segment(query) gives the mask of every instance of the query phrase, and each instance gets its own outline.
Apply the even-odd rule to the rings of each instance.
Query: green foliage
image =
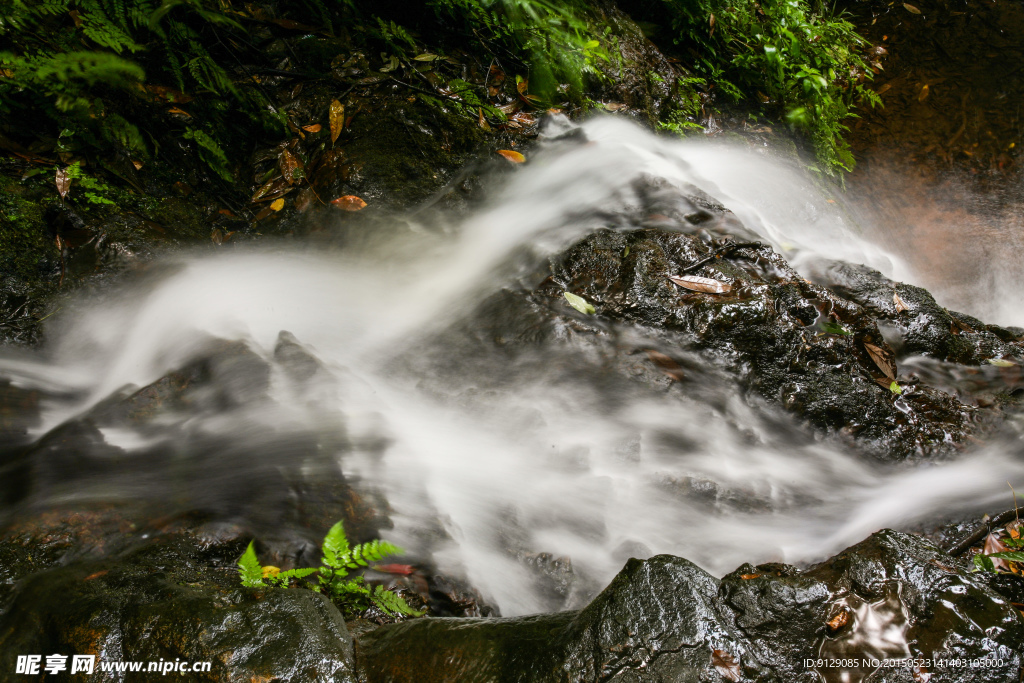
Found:
[[[76,162],[65,168],[68,178],[72,180],[72,188],[76,185],[82,190],[81,194],[89,204],[100,205],[115,205],[116,201],[111,198],[116,192],[111,186],[99,179],[88,175],[81,168],[80,162]],[[79,193],[74,191],[70,196],[77,197]],[[56,173],[57,167],[52,170]]]
[[[296,569],[281,571],[274,567],[260,565],[251,542],[237,564],[242,584],[249,587],[276,586],[285,587],[294,579],[304,579],[318,572],[318,583],[310,586],[314,590],[328,594],[348,616],[360,614],[373,604],[388,615],[422,616],[423,612],[415,610],[399,595],[379,586],[371,588],[361,576],[350,577],[351,572],[403,552],[401,548],[380,539],[350,547],[342,522],[338,521],[329,531],[322,544],[322,567]]]
[[[826,172],[852,168],[854,160],[842,136],[847,127],[842,122],[853,115],[852,108],[855,102],[862,101],[872,105],[880,104],[878,96],[861,82],[873,74],[863,54],[866,43],[843,17],[813,7],[809,0],[740,0],[736,2],[715,0],[663,0],[669,8],[680,42],[698,45],[700,55],[695,66],[700,74],[713,80],[720,90],[736,99],[755,98],[780,111],[792,126],[807,133]]]
[[[264,585],[263,578],[263,569],[257,558],[254,547],[252,540],[239,560],[238,564],[242,585],[248,587],[259,587]]]
[[[198,147],[199,153],[204,162],[220,176],[229,182],[234,178],[228,168],[229,163],[226,155],[215,139],[200,129],[187,128],[182,137],[187,140],[195,141]]]
[[[38,136],[44,144],[57,137],[56,131],[70,131],[71,143],[63,148],[64,155],[126,152],[135,158],[149,158],[161,148],[191,146],[196,157],[223,179],[232,180],[226,152],[232,134],[243,140],[255,128],[280,132],[284,127],[283,117],[260,90],[243,64],[254,57],[238,55],[245,48],[247,29],[235,18],[242,15],[220,0],[94,0],[9,0],[0,3],[0,126],[0,132],[12,137]],[[174,94],[161,95],[172,86],[181,91],[192,116],[203,122],[203,129],[177,124],[152,126],[153,119],[165,117],[166,103],[177,101]],[[309,11],[327,12],[323,0],[305,0]],[[142,85],[149,81],[162,91]]]
[[[595,73],[594,64],[597,59],[607,60],[608,56],[585,19],[583,8],[575,2],[559,2],[552,0],[428,0],[427,4],[432,7],[442,19],[461,22],[476,35],[501,52],[525,56],[529,66],[531,91],[550,100],[563,84],[567,86],[570,94],[581,95],[584,73]]]

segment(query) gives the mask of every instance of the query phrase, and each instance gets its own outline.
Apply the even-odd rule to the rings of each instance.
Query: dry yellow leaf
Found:
[[[329,122],[331,134],[331,141],[333,146],[339,136],[344,126],[345,110],[344,105],[337,100],[331,102],[329,109]]]
[[[274,211],[280,211],[284,207],[285,201],[282,197],[274,201],[270,204],[270,208]]]

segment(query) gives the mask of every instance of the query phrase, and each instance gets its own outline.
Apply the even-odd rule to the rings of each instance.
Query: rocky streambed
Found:
[[[1011,533],[979,515],[992,496],[974,475],[995,463],[1017,472],[1024,329],[993,325],[942,306],[926,291],[854,262],[803,259],[800,250],[774,246],[709,192],[643,173],[622,182],[623,201],[558,215],[577,229],[544,250],[527,240],[498,263],[470,303],[387,351],[387,373],[413,379],[400,388],[442,406],[504,412],[522,442],[553,421],[550,404],[517,414],[502,398],[524,387],[569,387],[595,405],[589,426],[600,438],[634,401],[644,409],[698,405],[706,412],[681,412],[686,430],[620,431],[609,443],[615,465],[644,474],[645,526],[658,526],[661,538],[691,538],[694,526],[730,529],[700,537],[689,560],[616,534],[581,501],[609,496],[595,448],[561,446],[527,477],[532,490],[550,482],[557,492],[527,513],[511,504],[487,510],[495,531],[489,550],[519,571],[541,614],[505,617],[491,590],[503,576],[476,583],[446,558],[460,527],[430,505],[410,527],[401,492],[422,482],[413,466],[391,489],[374,476],[403,446],[385,415],[358,418],[359,404],[327,420],[305,420],[338,393],[367,381],[362,367],[344,367],[296,330],[275,328],[269,345],[227,333],[190,336],[187,348],[164,347],[161,369],[141,383],[98,390],[64,367],[0,376],[0,680],[80,680],[80,673],[43,671],[46,655],[93,655],[101,662],[210,662],[209,670],[175,675],[195,681],[634,681],[1019,682],[1024,654],[1024,581],[1015,573],[976,572],[962,539],[973,534],[977,551],[991,525],[989,552]],[[44,210],[43,189],[5,181],[5,207],[34,221],[20,244],[4,240],[3,332],[7,341],[37,341],[40,319],[75,303],[66,286],[149,296],[188,265],[158,256],[202,241],[204,251],[229,252],[261,237],[312,243],[312,251],[367,254],[389,239],[444,252],[451,225],[531,167],[594,144],[579,128],[560,120],[536,148],[540,112],[521,102],[512,79],[493,87],[514,117],[502,130],[489,131],[457,107],[438,107],[395,87],[344,41],[317,39],[318,50],[349,53],[331,62],[331,77],[297,88],[281,75],[266,84],[301,122],[317,120],[339,96],[351,114],[336,144],[325,144],[329,129],[257,148],[244,170],[255,181],[251,206],[222,206],[199,174],[149,191],[154,197],[105,217],[57,201]],[[373,609],[354,618],[323,595],[303,588],[242,588],[236,562],[253,538],[262,564],[284,568],[317,566],[322,536],[340,518],[354,543],[405,532],[409,553],[365,573],[368,581],[393,588],[428,616],[396,619]],[[670,108],[684,74],[614,7],[606,19],[620,37],[621,60],[590,92],[619,117],[651,123]],[[962,465],[963,495],[940,474],[882,488],[884,496],[920,503],[924,516],[843,527],[873,505],[854,496],[906,472],[936,472],[978,449],[987,457]],[[820,514],[824,528],[846,528],[844,539],[802,553],[798,565],[764,561],[770,528]],[[719,433],[753,454],[795,451],[797,467],[815,473],[799,487],[739,464],[713,443]],[[226,299],[253,280],[220,282],[185,299]],[[531,524],[572,529],[566,548],[531,537]],[[370,203],[361,213],[317,204],[318,198],[360,196]],[[152,673],[96,669],[90,681],[153,680]],[[306,288],[303,300],[327,318],[331,291]],[[603,574],[587,564],[588,552],[605,547],[615,571]],[[685,463],[694,454],[721,459],[722,477]],[[304,180],[287,183],[276,167],[305,158]],[[48,341],[74,347],[76,328],[62,322]],[[39,674],[18,673],[19,657],[41,655]],[[462,469],[485,468],[489,452],[480,448]],[[525,168],[493,152],[525,151]],[[100,359],[101,334],[82,347]],[[465,486],[463,493],[485,500],[493,491]],[[20,177],[25,163],[9,160],[4,168]],[[698,513],[657,516],[658,506]],[[11,352],[8,370],[31,355]],[[147,319],[154,328],[173,306]],[[285,209],[266,208],[286,196]]]
[[[719,579],[685,558],[640,551],[595,598],[566,559],[506,546],[545,583],[589,599],[585,606],[555,613],[504,618],[463,577],[444,574],[422,548],[399,573],[369,572],[370,581],[392,586],[431,614],[397,622],[378,612],[350,621],[323,595],[301,588],[242,588],[235,563],[254,534],[264,563],[285,567],[315,564],[318,539],[334,520],[343,519],[354,541],[369,540],[392,526],[393,511],[381,489],[348,473],[345,459],[361,449],[387,454],[388,440],[361,444],[346,428],[283,436],[245,421],[246,433],[208,434],[188,426],[213,414],[225,421],[275,406],[270,386],[280,377],[302,393],[329,371],[314,350],[282,331],[269,359],[241,342],[212,339],[185,364],[146,387],[122,389],[35,439],[25,436],[42,418],[46,404],[69,398],[7,382],[3,391],[5,529],[1,555],[0,668],[14,672],[19,654],[87,654],[120,661],[210,661],[212,669],[189,680],[541,681],[578,680],[697,681],[1016,681],[1024,651],[1024,582],[1016,576],[973,572],[969,560],[942,550],[973,527],[954,524],[932,538],[882,530],[828,559],[799,567],[777,562],[740,566]],[[409,373],[446,366],[455,348],[464,372],[500,356],[511,374],[551,371],[583,375],[586,382],[630,384],[664,400],[727,385],[759,410],[785,411],[814,438],[880,463],[949,460],[977,440],[994,438],[1012,423],[1020,382],[1021,330],[993,326],[941,307],[927,292],[854,264],[823,261],[809,281],[709,197],[656,186],[638,188],[643,198],[543,262],[529,286],[507,284],[397,363]],[[734,508],[772,514],[774,502],[708,480],[672,480],[675,495],[704,501],[709,517]],[[473,392],[500,392],[507,376],[476,380]],[[574,349],[568,366],[539,352],[550,347]],[[124,445],[122,430],[144,435],[154,445]],[[128,673],[105,672],[96,680],[146,680]],[[113,487],[119,492],[117,503],[96,503]]]

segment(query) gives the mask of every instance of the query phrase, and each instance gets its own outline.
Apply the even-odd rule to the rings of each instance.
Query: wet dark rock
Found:
[[[667,57],[645,36],[641,28],[613,2],[597,2],[591,8],[603,30],[607,30],[616,37],[608,42],[612,54],[610,61],[595,60],[603,76],[587,86],[597,97],[615,104],[623,104],[629,107],[626,111],[631,117],[654,128],[678,106],[679,86],[677,82],[684,73],[668,61]]]
[[[15,671],[15,655],[29,653],[94,654],[101,661],[138,661],[181,660],[212,662],[211,672],[188,679],[216,681],[230,680],[353,681],[352,642],[340,613],[323,595],[302,589],[249,589],[240,587],[234,564],[246,544],[237,538],[212,540],[195,529],[161,536],[143,546],[105,559],[78,562],[33,574],[21,580],[0,615],[0,666],[5,671]],[[100,675],[97,668],[96,681],[124,680],[117,674]],[[0,553],[9,545],[0,542]]]
[[[865,266],[835,262],[820,275],[821,281],[838,294],[864,307],[878,320],[885,320],[895,332],[898,352],[902,355],[918,354],[961,364],[978,365],[988,360],[1019,357],[1022,353],[1020,339],[1013,331],[993,325],[988,325],[968,315],[950,311],[940,306],[927,291],[919,287],[896,282]],[[907,310],[901,310],[894,299],[894,294],[902,300]]]
[[[273,363],[260,357],[244,343],[211,340],[194,359],[143,388],[127,387],[112,394],[81,416],[64,422],[30,444],[12,445],[0,453],[5,474],[0,492],[8,506],[2,511],[5,516],[15,511],[46,510],[57,500],[118,500],[140,505],[151,516],[200,511],[224,521],[239,523],[279,546],[279,552],[296,560],[319,561],[318,544],[333,523],[344,519],[350,539],[358,543],[378,537],[380,529],[390,526],[387,503],[375,490],[358,486],[341,472],[340,457],[352,448],[341,424],[282,433],[261,423],[262,411],[275,409],[268,391],[271,373],[277,368],[297,381],[309,381],[320,364],[297,340],[283,332]],[[214,419],[227,431],[193,429],[192,423]],[[18,394],[11,394],[11,400],[28,400]]]
[[[980,578],[920,538],[885,530],[829,560],[805,571],[781,564],[743,566],[719,581],[684,559],[662,555],[643,561],[632,559],[607,588],[582,611],[506,619],[424,619],[383,627],[357,638],[357,665],[365,681],[604,681],[821,681],[805,661],[830,650],[832,643],[846,643],[848,657],[870,658],[880,652],[903,652],[911,658],[990,658],[991,667],[932,667],[932,682],[961,681],[1012,683],[1019,670],[1024,642],[1024,617]],[[900,681],[913,672],[908,668],[869,670],[847,670],[848,681]],[[883,638],[875,629],[886,617],[896,630]],[[845,621],[834,618],[847,604],[859,608]],[[843,670],[826,671],[826,680],[839,680]]]
[[[687,267],[707,257],[728,238],[749,239],[728,215],[649,192],[647,199],[665,219],[659,227],[597,230],[552,259],[548,278],[527,294],[510,290],[494,295],[473,317],[474,335],[483,344],[496,344],[506,353],[521,354],[538,345],[572,340],[597,346],[640,382],[667,387],[675,383],[704,392],[699,380],[707,371],[694,366],[693,353],[706,365],[724,372],[751,394],[766,399],[883,461],[944,455],[1000,419],[996,401],[983,410],[977,400],[961,399],[937,378],[900,369],[909,343],[914,353],[927,352],[962,363],[1021,352],[1019,342],[1003,342],[997,335],[963,316],[957,318],[968,331],[949,332],[952,318],[922,290],[863,276],[854,289],[847,283],[826,286],[805,280],[768,246],[731,250],[696,269]],[[692,291],[672,283],[667,276],[683,274],[711,278],[732,288],[721,294]],[[910,316],[922,310],[908,341],[891,348],[883,331],[900,315]],[[571,292],[594,304],[596,316],[581,316],[566,303],[562,293]],[[895,314],[894,287],[907,294],[908,313]],[[622,343],[629,335],[647,338],[646,348]],[[842,272],[863,273],[858,267],[837,265]],[[646,354],[646,360],[624,357],[623,352]],[[619,341],[601,346],[601,339]]]

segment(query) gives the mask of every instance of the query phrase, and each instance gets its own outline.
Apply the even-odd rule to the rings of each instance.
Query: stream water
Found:
[[[783,252],[799,268],[811,268],[819,256],[867,263],[902,281],[923,282],[994,323],[1022,324],[1020,279],[994,276],[973,300],[934,272],[914,272],[914,245],[878,221],[878,209],[826,192],[790,162],[742,147],[658,138],[618,119],[595,119],[583,125],[589,144],[550,142],[507,182],[489,204],[448,230],[407,222],[339,251],[277,244],[214,256],[172,257],[100,295],[82,295],[49,322],[47,347],[31,354],[0,350],[0,377],[47,395],[38,436],[84,413],[127,385],[142,387],[203,354],[213,338],[243,341],[271,366],[263,399],[183,415],[170,410],[142,427],[102,428],[105,450],[143,470],[154,449],[216,443],[203,457],[225,462],[215,477],[162,468],[157,476],[126,479],[66,470],[67,486],[52,497],[108,500],[139,495],[177,509],[248,484],[253,461],[300,468],[312,434],[322,457],[340,458],[346,475],[387,497],[395,527],[383,534],[448,573],[463,576],[506,615],[580,606],[631,557],[673,552],[721,575],[744,561],[808,561],[824,557],[878,529],[1010,502],[1006,481],[1024,482],[1020,442],[1012,434],[952,461],[914,468],[880,467],[810,435],[776,410],[739,395],[730,382],[708,369],[706,387],[697,395],[660,393],[599,371],[600,363],[572,344],[543,343],[526,359],[479,352],[469,339],[446,333],[502,286],[535,286],[547,257],[597,227],[616,223],[638,204],[635,179],[656,178],[689,194],[694,187],[727,206],[744,225]],[[273,355],[281,330],[289,331],[322,362],[322,371],[297,383]]]

